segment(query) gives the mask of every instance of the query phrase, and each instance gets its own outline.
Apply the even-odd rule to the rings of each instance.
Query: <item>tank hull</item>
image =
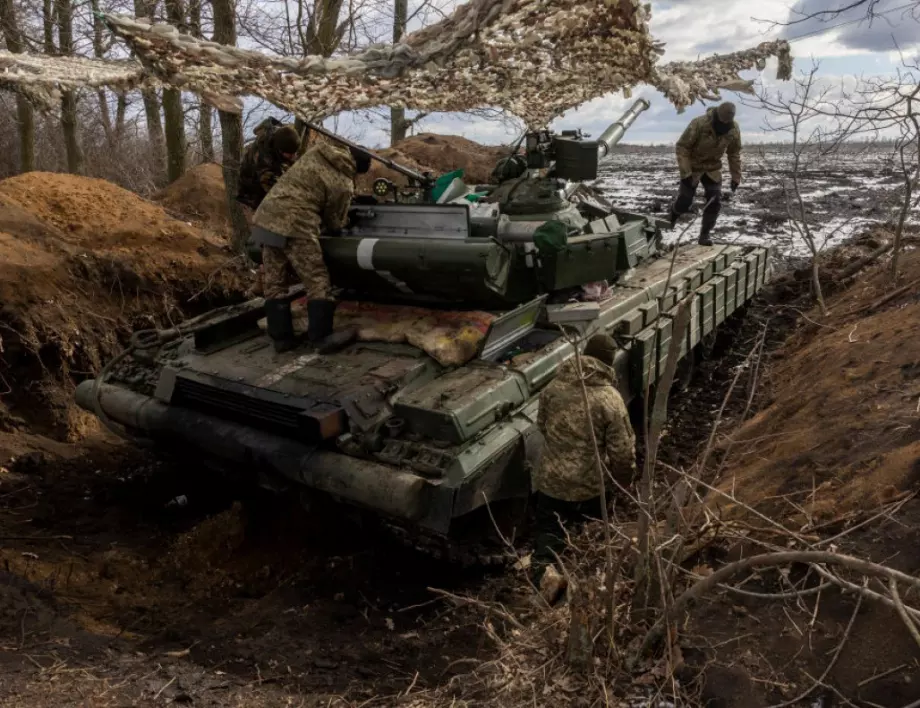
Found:
[[[545,305],[541,301],[507,312],[495,322],[526,323],[517,329],[496,328],[495,344],[461,367],[444,367],[416,347],[384,342],[357,342],[337,353],[320,355],[303,349],[277,355],[258,326],[261,308],[257,301],[186,336],[152,362],[130,361],[108,372],[104,383],[84,382],[76,391],[80,407],[121,424],[132,435],[151,440],[160,449],[196,456],[262,478],[273,478],[326,493],[338,499],[448,537],[457,521],[488,504],[530,497],[530,472],[539,461],[543,442],[537,424],[540,392],[575,350],[557,331],[561,323],[580,332],[582,342],[597,332],[611,334],[620,346],[614,361],[621,392],[627,401],[641,395],[660,378],[673,337],[672,322],[679,301],[692,294],[691,323],[679,346],[683,358],[755,295],[770,277],[769,250],[760,247],[692,247],[628,270],[603,302]],[[542,314],[536,322],[529,321],[535,306]]]

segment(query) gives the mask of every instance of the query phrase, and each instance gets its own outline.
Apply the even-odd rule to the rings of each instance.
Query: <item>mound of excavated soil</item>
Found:
[[[490,175],[498,160],[508,154],[508,148],[499,146],[485,146],[458,136],[439,135],[426,133],[408,138],[391,148],[380,150],[380,155],[421,172],[428,171],[436,176],[458,169],[464,169],[464,180],[469,184],[488,182]],[[406,178],[376,162],[367,176],[359,180],[359,186],[368,187],[377,177],[384,177],[400,185],[406,185]]]
[[[119,350],[126,334],[134,329],[180,321],[188,311],[238,296],[246,287],[240,272],[228,265],[232,255],[218,239],[165,213],[162,208],[110,183],[78,176],[35,172],[0,181],[0,345],[4,354],[0,372],[11,390],[4,400],[8,415],[30,419],[29,407],[46,415],[50,408],[69,409],[69,395],[47,384],[49,374],[61,384],[73,370],[90,375]],[[35,399],[47,395],[58,400],[59,405]]]
[[[820,327],[806,321],[766,369],[765,382],[769,403],[734,435],[735,443],[727,462],[724,489],[732,488],[741,500],[773,514],[793,518],[797,528],[844,516],[851,512],[875,509],[920,483],[920,301],[920,251],[902,255],[902,279],[896,284],[882,264],[827,301],[831,316],[822,319],[816,311],[808,314]]]
[[[214,163],[205,163],[196,166],[189,170],[181,177],[154,196],[153,201],[160,205],[168,212],[205,228],[209,228],[222,234],[229,232],[230,221],[221,166]]]

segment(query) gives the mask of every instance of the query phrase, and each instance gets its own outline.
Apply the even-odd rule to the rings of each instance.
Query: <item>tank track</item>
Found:
[[[512,565],[517,559],[510,554],[507,548],[496,543],[482,542],[461,542],[453,541],[437,534],[415,528],[411,529],[395,521],[387,520],[382,523],[394,539],[402,545],[435,560],[466,568],[500,569]]]

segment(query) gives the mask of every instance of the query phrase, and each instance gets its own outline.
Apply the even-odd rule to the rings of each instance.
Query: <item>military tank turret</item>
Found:
[[[639,398],[660,377],[670,342],[677,303],[692,293],[691,325],[679,344],[685,357],[753,297],[771,275],[767,248],[687,245],[670,254],[660,251],[661,223],[655,217],[619,210],[584,183],[597,178],[602,162],[649,103],[641,100],[593,141],[579,132],[529,132],[496,170],[497,184],[467,185],[456,174],[436,178],[390,163],[409,178],[409,188],[399,189],[380,179],[370,194],[355,198],[344,233],[320,239],[333,283],[340,292],[335,325],[351,327],[356,340],[337,352],[322,355],[305,347],[277,355],[261,328],[265,304],[259,299],[207,314],[173,331],[138,333],[129,350],[76,390],[77,403],[128,437],[146,440],[165,453],[203,461],[196,474],[220,467],[242,471],[275,490],[309,490],[370,510],[412,533],[449,541],[498,516],[498,507],[517,508],[530,497],[530,474],[542,445],[537,426],[539,394],[565,360],[594,333],[610,333],[620,346],[614,361],[624,399]],[[578,335],[576,344],[559,330],[563,325]],[[289,296],[294,301],[303,293],[294,287]]]

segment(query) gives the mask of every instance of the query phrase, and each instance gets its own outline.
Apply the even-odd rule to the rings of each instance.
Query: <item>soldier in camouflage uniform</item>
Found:
[[[270,116],[254,128],[255,139],[245,146],[241,162],[237,201],[253,210],[257,209],[261,202],[277,180],[294,161],[301,146],[306,140],[301,141],[299,133],[293,126],[284,124]],[[248,294],[253,297],[262,295],[264,291],[262,258],[261,249],[250,242],[246,243],[248,254],[251,260],[259,265],[255,284]]]
[[[253,209],[257,209],[265,197],[284,172],[293,164],[301,144],[300,135],[293,126],[283,124],[273,118],[268,118],[257,126],[254,131],[256,138],[245,147],[241,163],[239,188],[237,200]]]
[[[344,228],[353,193],[355,175],[369,171],[370,159],[362,151],[327,142],[321,142],[306,152],[277,182],[256,211],[253,221],[253,240],[263,247],[267,328],[277,351],[285,351],[295,345],[290,301],[283,299],[285,292],[283,274],[285,264],[289,262],[305,286],[308,312],[308,338],[312,344],[321,346],[332,333],[335,303],[331,298],[331,285],[319,240],[322,228],[333,234]]]
[[[670,219],[672,228],[680,216],[690,210],[699,182],[703,184],[706,206],[703,211],[699,244],[712,245],[710,234],[716,223],[721,207],[722,159],[727,152],[731,181],[732,194],[736,191],[742,179],[741,162],[741,137],[739,125],[734,119],[736,110],[732,102],[724,102],[716,108],[709,108],[705,114],[692,120],[676,144],[676,152],[680,175],[679,193],[671,209]]]
[[[540,461],[532,480],[536,498],[536,528],[535,549],[531,560],[532,578],[538,585],[545,569],[554,562],[553,551],[560,554],[566,545],[561,525],[576,525],[587,517],[601,518],[601,488],[594,450],[584,408],[583,395],[574,356],[562,366],[554,379],[540,395],[539,426],[545,441]],[[581,363],[596,441],[607,470],[624,488],[632,484],[635,473],[635,436],[624,400],[616,387],[615,375],[611,366],[617,346],[607,335],[599,335],[588,341]],[[613,485],[607,483],[608,493]]]

